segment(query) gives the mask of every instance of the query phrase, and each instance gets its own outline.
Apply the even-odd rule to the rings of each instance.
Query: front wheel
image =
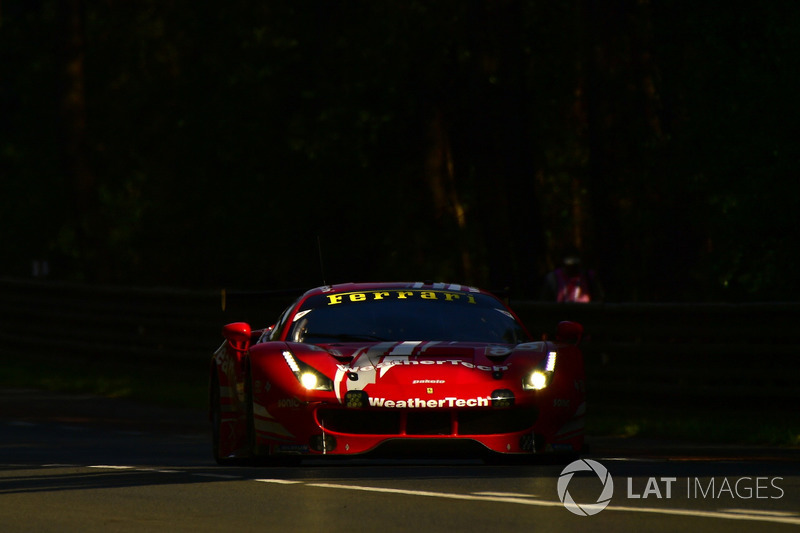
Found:
[[[212,453],[216,463],[221,465],[230,464],[230,458],[220,456],[221,422],[221,416],[220,393],[218,379],[214,376],[211,383],[210,392],[211,427],[212,449]]]
[[[212,379],[210,394],[211,426],[212,452],[215,462],[220,465],[229,466],[241,466],[250,464],[253,459],[225,456],[221,455],[222,423],[220,393],[220,389],[217,377],[215,375]]]

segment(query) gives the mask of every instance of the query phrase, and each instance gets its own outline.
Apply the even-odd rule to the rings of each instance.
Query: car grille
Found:
[[[495,410],[489,409],[471,410],[378,410],[332,408],[320,408],[317,412],[317,421],[328,431],[346,434],[367,435],[452,436],[468,436],[513,433],[528,430],[533,426],[537,418],[538,412],[535,408]]]

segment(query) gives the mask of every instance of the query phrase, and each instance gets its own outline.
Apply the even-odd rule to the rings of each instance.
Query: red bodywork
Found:
[[[283,314],[275,329],[252,331],[247,323],[229,324],[222,330],[226,340],[213,356],[211,368],[211,418],[214,425],[214,448],[217,461],[297,453],[306,456],[359,454],[374,451],[387,442],[412,441],[421,445],[435,440],[479,443],[484,449],[503,454],[529,454],[545,452],[579,452],[583,448],[585,400],[583,359],[577,344],[583,331],[579,323],[561,322],[557,341],[528,341],[517,344],[413,340],[399,341],[335,341],[313,344],[287,341],[288,330],[305,299],[325,293],[332,303],[339,295],[370,294],[375,291],[425,290],[426,284],[347,284],[315,289],[305,294]],[[321,375],[329,390],[308,390],[298,378],[297,365]],[[524,385],[534,369],[550,369],[548,385],[538,391]],[[489,294],[475,289],[440,285],[442,295]],[[497,299],[497,306],[514,315]]]

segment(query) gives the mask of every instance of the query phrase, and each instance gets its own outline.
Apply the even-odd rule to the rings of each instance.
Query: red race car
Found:
[[[450,448],[514,455],[554,452],[579,453],[583,447],[585,401],[583,360],[578,345],[584,328],[578,323],[561,321],[555,341],[534,341],[514,313],[493,294],[470,287],[437,283],[364,283],[320,287],[307,292],[284,311],[274,326],[256,331],[243,321],[223,326],[224,343],[214,353],[210,367],[210,418],[213,428],[213,451],[217,463],[224,464],[291,457],[341,456],[380,452]]]

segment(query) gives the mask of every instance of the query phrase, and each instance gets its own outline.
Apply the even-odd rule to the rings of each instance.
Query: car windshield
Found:
[[[324,343],[370,341],[402,341],[419,340],[498,343],[517,344],[528,340],[524,330],[499,301],[485,294],[435,290],[394,289],[325,294],[308,298],[294,316],[286,338],[291,341],[317,344]]]

